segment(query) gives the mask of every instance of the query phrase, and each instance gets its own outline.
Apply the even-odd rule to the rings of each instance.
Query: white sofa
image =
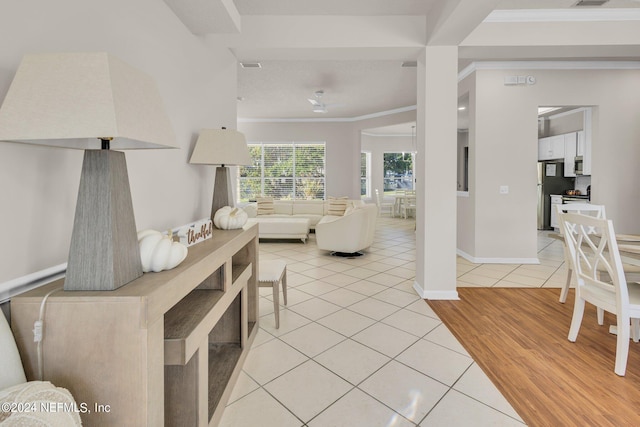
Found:
[[[343,216],[336,216],[328,215],[323,217],[318,223],[315,230],[317,245],[319,249],[331,251],[338,255],[352,256],[369,247],[373,243],[378,212],[377,206],[373,204],[366,205],[348,209]]]
[[[257,203],[250,203],[242,207],[250,218],[258,218],[258,220],[262,218],[304,218],[309,219],[309,228],[314,230],[316,225],[324,215],[327,215],[330,202],[322,200],[277,200],[273,203],[275,213],[266,215],[258,215]],[[348,201],[352,204],[355,201]]]
[[[81,425],[81,420],[78,412],[82,409],[76,402],[68,390],[58,387],[46,381],[31,381],[27,382],[18,350],[12,332],[4,315],[0,310],[0,403],[3,407],[0,411],[0,424],[4,427],[34,426],[65,427]]]
[[[376,207],[372,204],[367,206],[362,200],[352,200],[342,198],[331,200],[273,200],[273,213],[258,215],[258,203],[252,203],[242,206],[249,218],[246,227],[255,223],[259,224],[259,238],[300,239],[304,242],[307,236],[300,231],[300,224],[302,220],[308,220],[308,230],[315,230],[318,224],[328,216],[337,218],[333,209],[342,204],[344,208],[349,209],[356,207],[371,206]]]
[[[274,217],[262,218],[260,217],[248,218],[247,222],[243,228],[246,229],[257,223],[259,228],[259,238],[268,239],[301,239],[305,244],[309,234],[309,218],[289,217]]]

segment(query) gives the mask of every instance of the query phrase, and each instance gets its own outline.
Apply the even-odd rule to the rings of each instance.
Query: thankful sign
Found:
[[[205,240],[211,238],[213,226],[211,219],[199,221],[193,224],[182,227],[178,232],[178,236],[181,243],[187,246],[190,246]]]

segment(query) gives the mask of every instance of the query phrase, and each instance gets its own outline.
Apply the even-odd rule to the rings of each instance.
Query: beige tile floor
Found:
[[[281,306],[280,329],[276,329],[270,288],[260,288],[260,328],[220,424],[235,427],[335,426],[362,427],[385,426],[524,426],[522,420],[464,349],[412,287],[415,273],[415,244],[414,221],[380,217],[374,244],[363,257],[352,259],[337,258],[317,249],[313,235],[307,245],[300,242],[260,242],[261,259],[285,259],[288,265],[288,306]],[[564,281],[562,243],[546,238],[542,232],[539,237],[540,265],[480,265],[458,258],[458,286],[559,287]]]

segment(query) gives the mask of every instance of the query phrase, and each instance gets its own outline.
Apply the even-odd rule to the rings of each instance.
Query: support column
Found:
[[[416,275],[414,288],[422,298],[433,299],[458,299],[456,287],[456,216],[457,114],[457,69],[458,57],[457,46],[426,46],[418,59],[417,106],[417,138],[418,152],[416,157],[417,179]]]

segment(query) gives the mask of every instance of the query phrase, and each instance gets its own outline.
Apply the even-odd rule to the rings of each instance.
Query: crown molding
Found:
[[[469,65],[458,74],[458,81],[462,80],[477,70],[631,70],[640,69],[640,61],[488,61],[484,62],[474,62]]]
[[[374,133],[363,131],[361,131],[361,134],[364,135],[371,137],[383,137],[387,138],[391,137],[410,138],[414,137],[415,136],[409,133],[386,134]]]
[[[403,107],[365,115],[347,118],[238,118],[238,123],[306,123],[310,122],[321,123],[333,123],[337,122],[346,123],[354,122],[396,114],[410,111],[417,110],[417,105]]]
[[[607,21],[635,21],[640,20],[640,9],[634,8],[606,8],[604,9],[532,9],[510,10],[494,10],[484,19],[483,23],[548,22],[584,22]]]

